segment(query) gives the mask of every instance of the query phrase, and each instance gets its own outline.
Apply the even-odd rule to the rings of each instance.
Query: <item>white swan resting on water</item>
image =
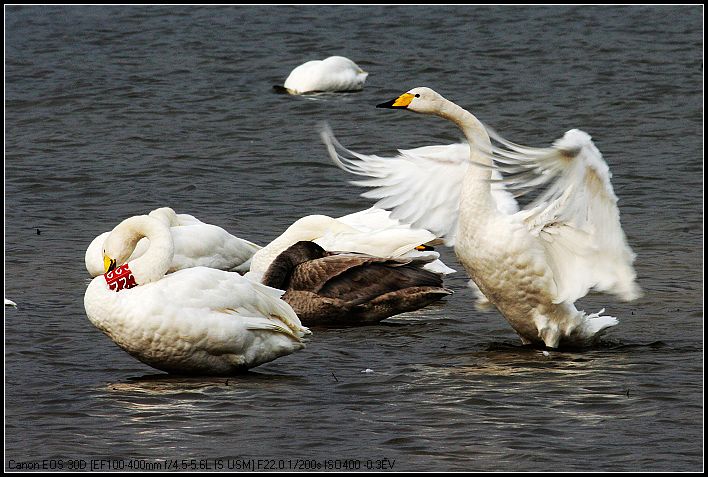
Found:
[[[350,59],[340,56],[332,56],[322,60],[309,61],[295,68],[286,79],[283,87],[291,94],[301,94],[315,92],[334,92],[357,91],[362,89],[368,73],[364,71]]]
[[[458,125],[469,144],[469,165],[461,175],[459,163],[442,158],[434,164],[417,162],[403,155],[393,161],[351,152],[340,146],[327,130],[322,135],[332,159],[346,171],[370,178],[356,184],[375,188],[364,195],[378,200],[377,207],[392,209],[394,218],[431,231],[453,246],[460,261],[486,298],[497,307],[525,343],[537,343],[553,348],[564,345],[583,346],[593,343],[602,330],[617,323],[617,318],[578,311],[573,304],[591,289],[613,293],[627,301],[641,295],[632,264],[635,256],[628,245],[621,225],[607,165],[587,134],[578,130],[570,130],[550,148],[530,148],[512,144],[490,131],[472,114],[427,87],[413,89],[378,107],[401,109],[442,117]],[[512,173],[503,183],[510,189],[522,192],[543,186],[548,186],[534,202],[519,212],[503,211],[492,190],[492,170]],[[505,147],[492,148],[490,134]]]
[[[251,281],[235,273],[204,267],[187,268],[165,275],[172,261],[174,247],[169,227],[155,218],[147,216],[135,216],[122,221],[111,233],[103,245],[106,274],[93,278],[83,298],[88,319],[130,355],[155,368],[174,373],[228,374],[248,369],[303,348],[302,338],[309,333],[290,306],[280,298],[283,292]],[[137,241],[146,236],[150,243],[148,250],[138,258],[128,261]]]
[[[254,280],[259,281],[275,258],[282,252],[299,241],[313,241],[329,252],[356,252],[384,258],[399,258],[430,257],[430,262],[424,267],[431,271],[446,274],[455,272],[439,259],[439,253],[433,250],[421,250],[423,245],[437,240],[435,235],[426,230],[413,228],[390,218],[390,212],[375,208],[371,208],[339,218],[334,218],[324,215],[309,215],[297,220],[277,238],[254,254],[251,263],[251,270],[245,275]]]
[[[168,206],[151,211],[149,215],[161,221],[171,228],[175,250],[173,261],[169,268],[168,272],[196,266],[204,266],[224,270],[245,273],[250,269],[250,259],[261,247],[249,241],[233,236],[221,227],[205,223],[188,214],[178,214]],[[86,250],[85,257],[85,263],[87,270],[92,277],[104,274],[103,253],[103,245],[110,232],[105,232],[94,239]],[[148,239],[143,239],[137,245],[131,259],[141,256],[149,247]]]

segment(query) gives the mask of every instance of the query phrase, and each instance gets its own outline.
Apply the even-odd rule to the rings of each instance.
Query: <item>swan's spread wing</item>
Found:
[[[516,145],[504,139],[490,129],[490,136],[504,147],[493,147],[492,155],[497,169],[504,174],[503,184],[518,195],[534,190],[541,190],[536,199],[518,214],[531,233],[542,238],[558,290],[556,302],[573,301],[585,295],[590,288],[613,293],[624,299],[630,300],[639,296],[640,290],[635,281],[636,274],[632,266],[635,256],[628,244],[620,223],[616,197],[610,182],[611,172],[588,134],[578,130],[570,130],[550,148],[533,148]]]
[[[459,202],[462,179],[468,166],[467,161],[453,154],[433,156],[418,153],[417,149],[399,151],[399,155],[394,158],[360,154],[344,148],[327,127],[321,134],[332,160],[341,168],[350,173],[369,178],[352,182],[352,184],[374,188],[362,194],[363,197],[377,199],[376,207],[392,210],[391,218],[433,232],[437,237],[444,238],[446,244],[453,245],[458,221]],[[450,147],[451,152],[456,145],[437,147]]]
[[[469,164],[469,147],[466,142],[454,144],[427,146],[406,150],[399,150],[399,155],[394,158],[360,154],[347,149],[338,142],[329,127],[324,126],[321,136],[333,161],[341,168],[355,175],[368,176],[369,180],[351,181],[355,185],[374,188],[361,196],[368,198],[379,199],[375,207],[392,211],[388,219],[431,231],[439,238],[443,238],[447,245],[454,246],[459,212],[459,201],[462,182]],[[505,190],[503,183],[492,184],[492,194],[499,211],[505,214],[512,214],[518,211],[518,206],[512,194]]]

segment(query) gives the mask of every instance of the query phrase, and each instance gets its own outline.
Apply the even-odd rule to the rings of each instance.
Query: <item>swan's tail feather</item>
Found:
[[[597,338],[601,332],[610,327],[618,324],[619,322],[617,318],[612,316],[602,316],[601,314],[605,312],[604,308],[598,312],[586,315],[582,325],[582,331],[583,335],[589,338]]]
[[[567,347],[571,348],[593,346],[607,328],[617,325],[619,321],[616,317],[603,315],[605,308],[596,313],[587,314],[583,311],[578,311],[573,307],[572,311],[567,309],[565,313],[571,312],[576,315],[572,318],[565,317],[559,322],[542,315],[536,317],[535,322],[539,336],[546,346],[550,348]]]
[[[311,333],[309,329],[303,326],[296,329],[290,327],[281,321],[280,317],[276,316],[272,316],[269,318],[254,316],[256,317],[245,317],[243,318],[246,324],[246,328],[250,330],[259,330],[272,331],[286,335],[299,342],[307,335]]]
[[[560,341],[571,346],[589,346],[594,345],[607,328],[617,325],[619,322],[617,318],[612,316],[602,315],[605,311],[604,307],[598,313],[587,314],[583,311],[579,311],[581,320],[578,326],[571,332],[569,337]]]

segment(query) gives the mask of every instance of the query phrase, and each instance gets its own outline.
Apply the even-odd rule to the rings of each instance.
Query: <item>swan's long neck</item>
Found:
[[[178,226],[179,223],[176,212],[172,209],[168,207],[163,207],[161,208],[155,209],[148,214],[149,216],[159,220],[168,226]]]
[[[139,216],[123,221],[126,225],[126,237],[125,244],[130,250],[128,255],[130,255],[141,238],[146,237],[149,241],[149,248],[144,254],[128,263],[128,265],[134,276],[138,285],[144,284],[159,280],[169,270],[174,254],[174,246],[170,228],[156,219],[146,216]]]
[[[465,136],[470,148],[470,161],[478,164],[470,164],[463,180],[460,207],[460,225],[464,226],[473,220],[477,222],[486,213],[493,213],[497,209],[492,195],[490,182],[492,161],[490,157],[481,151],[491,151],[491,141],[485,127],[473,114],[452,102],[445,100],[438,115],[455,123],[462,131]]]

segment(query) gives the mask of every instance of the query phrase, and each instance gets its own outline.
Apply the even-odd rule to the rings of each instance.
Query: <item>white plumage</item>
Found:
[[[423,146],[413,149],[399,150],[397,157],[384,157],[357,153],[343,147],[334,136],[330,128],[326,126],[321,135],[331,156],[338,165],[352,174],[369,177],[365,180],[351,181],[352,184],[374,188],[362,194],[365,198],[379,199],[374,210],[393,209],[387,217],[395,224],[414,224],[424,229],[433,231],[437,237],[443,237],[446,244],[453,247],[459,214],[459,200],[463,179],[469,166],[469,146],[466,142],[446,145]],[[503,184],[495,183],[492,187],[492,196],[497,208],[505,214],[511,214],[520,210],[513,195],[506,191]],[[500,178],[500,174],[494,170],[493,177]]]
[[[472,114],[428,88],[416,88],[379,107],[396,108],[440,116],[457,124],[463,132],[469,145],[467,166],[443,150],[439,156],[414,154],[404,150],[394,161],[353,153],[340,146],[329,131],[323,131],[323,138],[334,161],[343,169],[369,178],[354,183],[375,188],[364,195],[378,200],[377,207],[391,208],[393,218],[431,231],[455,247],[456,255],[485,297],[500,310],[525,343],[541,343],[554,348],[560,345],[586,345],[592,343],[602,330],[617,323],[617,318],[578,311],[573,303],[592,289],[614,293],[626,301],[638,297],[640,293],[632,263],[634,258],[619,221],[619,215],[607,165],[587,134],[577,130],[571,130],[550,148],[537,149],[512,144],[490,131]],[[546,186],[534,202],[521,211],[517,211],[507,192],[494,191],[495,184],[504,185],[508,190],[520,193]],[[503,146],[492,148],[490,134]],[[494,171],[510,174],[501,181]]]
[[[341,56],[332,56],[322,60],[309,61],[295,68],[289,75],[284,84],[284,88],[291,94],[301,94],[315,92],[340,92],[361,90],[368,75],[351,60]]]
[[[128,353],[150,366],[173,373],[227,374],[242,371],[303,348],[302,338],[309,333],[290,306],[280,298],[283,292],[251,281],[235,273],[204,267],[188,268],[164,275],[170,265],[174,248],[169,227],[155,218],[147,216],[136,216],[125,220],[114,229],[104,244],[106,260],[113,266],[125,263],[137,242],[144,236],[149,240],[149,248],[142,256],[126,262],[138,286],[116,292],[109,289],[104,275],[95,277],[88,286],[84,299],[85,308],[89,320]]]
[[[205,223],[188,214],[176,214],[174,210],[168,207],[152,210],[149,215],[159,220],[171,228],[175,251],[172,263],[167,272],[198,266],[204,266],[217,269],[245,273],[250,269],[250,259],[261,247],[249,241],[233,236],[221,227]],[[104,273],[102,250],[104,243],[110,232],[105,232],[94,239],[86,250],[85,257],[85,263],[87,270],[93,278]],[[143,239],[137,245],[131,259],[135,259],[145,253],[149,246],[147,239]]]
[[[435,235],[426,230],[414,228],[391,219],[388,212],[377,208],[372,208],[339,218],[334,218],[324,215],[310,215],[297,220],[277,238],[254,254],[251,263],[251,269],[246,277],[259,281],[274,259],[282,252],[294,244],[303,240],[315,242],[327,251],[336,252],[357,252],[384,258],[417,257],[427,256],[431,261],[424,268],[440,273],[453,273],[454,271],[439,260],[439,253],[433,250],[420,251],[415,248],[436,240]]]

